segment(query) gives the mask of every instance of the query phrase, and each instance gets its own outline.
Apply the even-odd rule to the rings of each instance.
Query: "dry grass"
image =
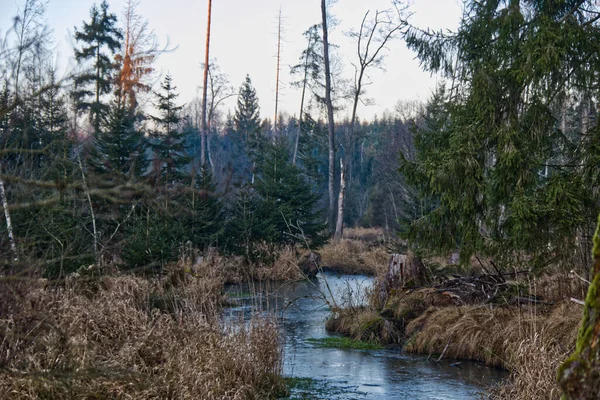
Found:
[[[401,338],[400,332],[393,323],[384,318],[375,311],[368,308],[359,308],[355,309],[344,309],[339,311],[326,321],[326,330],[342,334],[356,340],[368,342],[372,343],[385,344],[399,343]]]
[[[431,308],[408,325],[406,331],[412,337],[405,345],[406,351],[424,354],[443,354],[447,358],[477,360],[490,365],[502,367],[511,370],[511,379],[503,385],[493,389],[489,396],[494,399],[516,399],[520,400],[545,399],[559,399],[561,392],[556,381],[557,368],[574,349],[578,326],[581,319],[581,306],[571,303],[563,303],[551,309],[490,308],[483,306],[475,306]]]
[[[573,350],[582,313],[582,306],[565,300],[554,305],[510,307],[485,304],[456,306],[451,298],[431,288],[395,292],[382,311],[374,302],[371,307],[338,309],[327,323],[327,329],[357,339],[368,340],[384,344],[402,342],[407,352],[438,356],[443,354],[444,358],[481,361],[488,365],[509,369],[512,378],[502,385],[494,388],[486,396],[494,400],[507,399],[527,400],[538,399],[559,399],[561,393],[556,381],[557,368]],[[546,278],[531,284],[530,291],[534,292],[544,286],[548,294],[559,285],[552,286],[549,282],[561,282],[560,287],[566,288],[561,278]],[[570,294],[578,288],[573,283],[574,289],[568,288]],[[376,293],[372,293],[371,299],[376,298]]]
[[[305,278],[299,267],[299,262],[303,254],[291,246],[287,246],[274,251],[275,261],[267,264],[263,263],[251,266],[251,275],[252,279],[260,281],[298,281]]]
[[[249,324],[244,322],[223,324],[218,317],[218,305],[221,298],[222,280],[207,271],[201,279],[178,269],[159,281],[125,276],[93,279],[76,278],[59,287],[52,287],[40,280],[24,282],[2,281],[3,306],[0,321],[0,391],[5,399],[150,399],[247,399],[273,397],[283,387],[280,379],[281,363],[279,336],[275,323],[268,318],[255,318]]]
[[[373,245],[383,245],[388,240],[386,232],[381,228],[367,228],[358,227],[354,228],[345,228],[343,234],[343,238],[351,240],[356,240],[365,242],[369,243]]]
[[[573,348],[581,313],[581,307],[575,304],[565,303],[552,309],[527,309],[479,306],[448,307],[440,308],[431,307],[423,314],[409,323],[406,329],[406,334],[411,337],[405,346],[406,351],[427,354],[441,354],[448,344],[445,354],[447,358],[467,359],[482,361],[489,365],[511,368],[517,360],[514,356],[514,346],[534,338],[544,340],[543,345],[546,349],[554,346],[566,350]]]
[[[349,274],[377,275],[379,271],[386,270],[389,259],[389,254],[386,248],[382,245],[376,245],[362,240],[348,239],[344,238],[337,242],[329,243],[319,250],[323,261],[323,266],[329,269],[340,273]]]

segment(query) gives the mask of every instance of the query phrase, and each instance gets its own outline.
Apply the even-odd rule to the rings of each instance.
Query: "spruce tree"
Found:
[[[186,153],[185,140],[185,136],[180,127],[181,118],[180,113],[183,106],[179,106],[175,104],[177,97],[176,88],[172,83],[171,75],[167,75],[161,85],[162,92],[156,92],[155,94],[157,101],[156,106],[160,114],[158,117],[151,117],[156,125],[156,129],[151,134],[151,140],[150,145],[153,152],[153,177],[157,185],[162,185],[166,186],[184,182],[189,175],[188,168],[191,158]]]
[[[102,97],[110,93],[114,78],[115,64],[111,58],[121,46],[122,34],[116,26],[117,18],[115,14],[109,13],[107,0],[103,0],[99,8],[95,3],[90,10],[90,22],[84,22],[81,30],[75,29],[75,38],[78,43],[82,43],[82,47],[75,50],[75,59],[81,65],[89,61],[93,62],[91,69],[75,77],[75,89],[72,95],[77,102],[77,111],[88,111],[95,135],[99,133],[102,124],[109,111],[109,105],[102,102]]]
[[[521,262],[538,268],[551,263],[569,265],[574,246],[583,246],[583,253],[589,252],[593,227],[589,222],[598,212],[599,197],[597,191],[591,189],[586,173],[596,171],[597,149],[592,145],[600,129],[588,116],[595,106],[591,103],[582,117],[587,122],[566,128],[579,130],[579,135],[565,135],[563,106],[573,100],[589,98],[596,89],[600,57],[597,48],[600,38],[600,23],[583,10],[597,8],[592,1],[571,1],[551,2],[534,0],[491,2],[467,1],[461,26],[455,34],[434,33],[410,28],[406,36],[407,45],[416,51],[423,66],[429,71],[442,73],[454,84],[448,94],[447,117],[440,126],[433,126],[430,141],[424,131],[418,150],[423,156],[414,163],[402,162],[406,176],[419,176],[425,195],[439,198],[440,206],[426,215],[430,224],[443,223],[444,235],[430,236],[421,231],[422,244],[438,240],[438,249],[453,250],[460,245],[461,260],[466,263],[472,254],[479,252],[496,257],[498,264],[511,265]]]
[[[234,118],[234,125],[237,132],[245,141],[250,142],[256,141],[260,134],[261,130],[260,111],[256,92],[252,85],[249,75],[247,75],[244,82],[241,87],[239,93]]]
[[[198,248],[203,251],[210,246],[216,246],[224,232],[224,214],[222,205],[218,195],[216,185],[209,167],[205,165],[201,167],[200,173],[195,180],[195,190],[189,198],[188,205],[191,211],[191,215],[186,220],[186,232],[188,232],[189,240]]]
[[[116,182],[135,181],[147,173],[148,163],[146,153],[147,141],[143,133],[135,125],[135,116],[131,108],[127,106],[120,95],[116,93],[110,108],[105,127],[98,133],[94,134],[94,147],[91,153],[91,162],[96,172],[104,176],[104,178]]]
[[[255,190],[260,199],[256,211],[257,219],[256,223],[262,240],[268,243],[280,244],[289,243],[296,243],[313,247],[317,247],[325,241],[320,232],[325,228],[323,214],[317,209],[318,195],[304,173],[296,166],[292,165],[288,147],[282,138],[273,143],[265,144],[263,155],[257,163],[257,177],[255,185]]]

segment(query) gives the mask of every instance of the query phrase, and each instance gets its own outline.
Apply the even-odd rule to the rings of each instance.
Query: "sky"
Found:
[[[216,60],[221,70],[227,74],[232,85],[239,89],[247,73],[251,78],[259,99],[262,118],[273,118],[275,104],[277,37],[278,16],[280,9],[283,20],[283,38],[282,42],[279,109],[297,116],[300,102],[300,90],[289,85],[294,79],[289,72],[291,66],[296,64],[307,43],[302,35],[311,25],[320,22],[320,0],[213,0],[210,57]],[[179,101],[185,104],[200,95],[203,73],[201,65],[204,59],[207,7],[207,0],[140,0],[139,12],[149,23],[161,44],[168,43],[174,50],[160,56],[154,65],[161,76],[170,73],[180,94]],[[427,100],[439,78],[422,71],[413,53],[398,38],[388,45],[382,70],[369,70],[370,85],[366,89],[366,96],[375,103],[369,106],[359,105],[358,114],[362,119],[370,119],[386,110],[392,111],[397,101]],[[75,26],[80,27],[88,18],[92,0],[47,0],[47,23],[54,33],[56,62],[60,71],[68,71],[73,65],[73,34]],[[358,29],[365,12],[391,9],[391,0],[337,0],[328,11],[338,22],[330,34],[330,42],[338,45],[346,77],[351,79],[353,72],[352,62],[356,59],[355,42],[344,34],[351,29]],[[407,0],[413,25],[423,28],[456,30],[461,16],[461,0]],[[0,0],[0,31],[3,35],[10,28],[11,20],[24,0]],[[108,0],[112,12],[121,16],[125,0]],[[235,108],[235,98],[224,104],[224,113]],[[351,107],[349,105],[339,113],[342,118],[349,115]]]

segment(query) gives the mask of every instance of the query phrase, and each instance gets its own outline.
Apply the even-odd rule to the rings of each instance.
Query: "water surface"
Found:
[[[365,301],[365,290],[372,282],[371,278],[328,274],[320,275],[313,280],[291,284],[273,284],[250,287],[246,285],[229,287],[232,298],[236,299],[237,305],[227,311],[230,316],[242,313],[249,315],[258,309],[275,311],[279,318],[285,345],[284,375],[294,377],[315,379],[318,387],[306,398],[327,399],[428,399],[444,400],[475,399],[488,386],[506,377],[506,373],[500,370],[486,367],[478,363],[450,360],[428,361],[426,356],[407,354],[396,347],[379,350],[349,350],[320,348],[306,339],[331,337],[324,328],[333,298],[337,304],[359,304]]]

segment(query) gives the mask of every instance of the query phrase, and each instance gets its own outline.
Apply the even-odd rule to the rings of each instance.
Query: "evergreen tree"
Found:
[[[216,185],[209,167],[205,165],[201,167],[200,175],[195,180],[195,189],[190,202],[189,206],[191,210],[191,217],[187,219],[187,224],[186,229],[189,234],[189,240],[198,248],[204,251],[210,246],[214,246],[218,244],[220,238],[224,232],[224,214],[222,205],[216,191]]]
[[[256,92],[252,85],[249,75],[247,75],[240,89],[233,121],[237,132],[245,141],[250,142],[256,141],[259,137],[261,130],[260,112]]]
[[[410,28],[406,37],[408,46],[416,51],[422,64],[430,71],[443,73],[454,82],[446,104],[447,116],[441,125],[433,128],[432,140],[425,139],[425,132],[417,150],[423,155],[416,163],[402,163],[406,176],[420,176],[417,183],[421,184],[426,195],[439,198],[440,206],[426,215],[431,227],[443,220],[448,234],[435,236],[420,235],[428,240],[443,238],[438,249],[452,250],[459,244],[463,263],[474,253],[479,252],[496,257],[498,263],[512,265],[519,261],[540,267],[552,262],[568,265],[574,246],[582,246],[584,254],[589,254],[593,226],[589,222],[598,212],[599,197],[585,177],[588,172],[597,171],[597,149],[593,144],[600,130],[587,116],[595,107],[589,100],[583,102],[588,112],[583,115],[585,122],[572,127],[580,131],[574,144],[565,133],[565,113],[560,111],[574,98],[590,99],[597,86],[600,57],[597,48],[600,38],[600,28],[597,19],[582,10],[596,8],[592,1],[511,1],[494,2],[466,1],[466,14],[457,33],[448,35]],[[413,231],[413,240],[419,236]]]
[[[73,96],[77,103],[77,111],[89,111],[91,121],[95,134],[99,134],[101,126],[109,110],[109,106],[102,102],[102,96],[111,92],[111,87],[113,83],[115,65],[111,58],[121,46],[122,34],[116,26],[117,19],[115,15],[109,12],[107,0],[103,0],[99,7],[94,4],[90,10],[90,22],[84,22],[81,30],[75,29],[75,40],[82,43],[82,48],[75,50],[75,59],[80,64],[92,60],[92,69],[75,77],[75,88]]]
[[[157,100],[156,106],[160,113],[160,116],[152,118],[157,125],[157,129],[152,132],[150,145],[154,153],[153,168],[153,173],[156,183],[162,182],[164,186],[172,185],[176,183],[182,183],[189,175],[187,169],[192,158],[186,155],[185,136],[180,127],[181,118],[180,113],[183,106],[178,106],[174,103],[179,95],[176,92],[176,87],[172,85],[172,79],[170,75],[167,75],[161,85],[162,92],[155,93]]]
[[[117,93],[109,110],[108,120],[104,129],[94,135],[94,147],[91,154],[91,162],[97,172],[106,176],[104,177],[116,182],[131,181],[141,177],[146,173],[149,164],[146,155],[147,143],[143,133],[135,127],[135,116],[130,108],[125,103],[122,96]]]
[[[274,244],[295,243],[312,247],[317,247],[325,242],[320,232],[325,228],[324,219],[317,207],[318,195],[309,181],[299,168],[291,163],[291,158],[284,140],[279,139],[274,143],[265,144],[263,157],[257,163],[257,177],[255,187],[256,192],[260,199],[256,210],[258,231],[265,242]]]

